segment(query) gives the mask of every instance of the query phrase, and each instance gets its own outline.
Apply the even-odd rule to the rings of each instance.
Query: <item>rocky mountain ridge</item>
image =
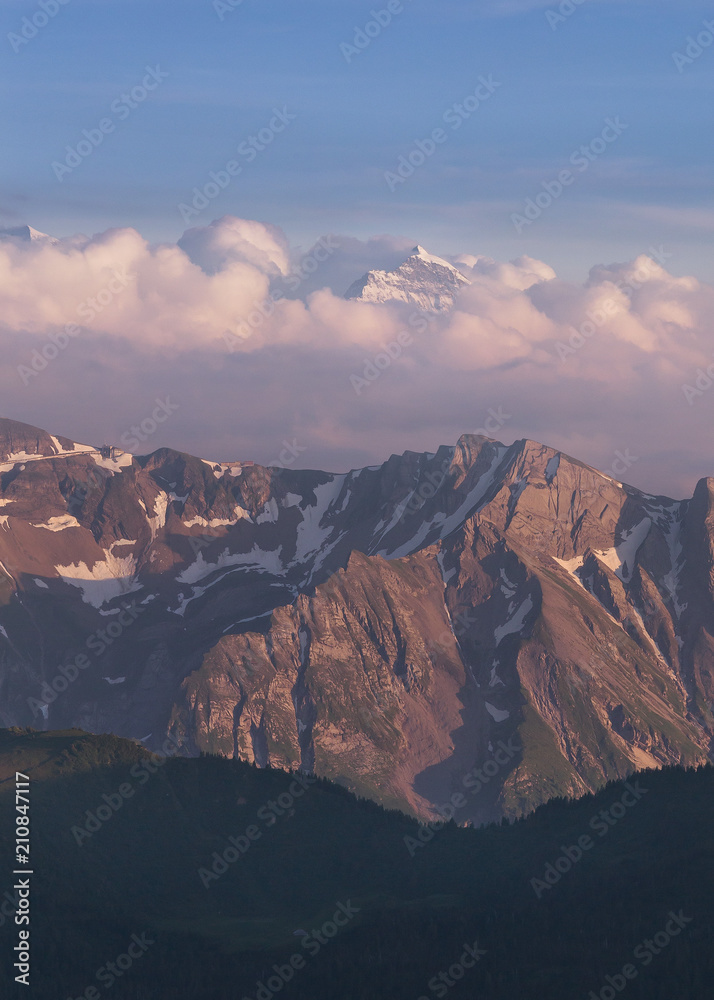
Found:
[[[706,760],[711,751],[714,647],[713,480],[702,480],[688,502],[644,494],[548,447],[526,440],[507,445],[469,434],[434,453],[394,455],[382,465],[341,474],[210,462],[165,449],[140,457],[75,444],[20,423],[0,420],[0,714],[1,724],[111,731],[158,747],[168,733],[189,752],[212,751],[265,765],[314,770],[370,797],[432,818],[461,795],[460,821],[519,814],[554,795],[583,793],[637,768]]]

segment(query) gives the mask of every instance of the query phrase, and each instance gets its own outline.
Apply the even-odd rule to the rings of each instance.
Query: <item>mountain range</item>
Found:
[[[342,474],[262,467],[242,460],[217,463],[163,448],[146,457],[80,444],[10,419],[0,422],[0,716],[1,724],[117,733],[157,749],[169,734],[187,753],[214,752],[260,765],[317,772],[369,798],[427,819],[443,815],[453,797],[466,792],[459,823],[519,816],[555,795],[582,796],[639,768],[706,761],[712,747],[714,597],[713,480],[702,479],[688,501],[646,494],[547,446],[523,439],[508,445],[470,434],[434,453],[394,455],[383,464]]]

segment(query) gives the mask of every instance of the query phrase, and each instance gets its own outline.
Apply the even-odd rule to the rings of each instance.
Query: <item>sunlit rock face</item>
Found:
[[[434,453],[393,455],[384,464],[343,474],[264,468],[241,459],[218,463],[163,449],[145,457],[72,441],[5,419],[0,429],[0,724],[110,731],[159,747],[169,731],[190,752],[213,751],[266,765],[315,770],[381,802],[432,817],[456,796],[459,822],[519,814],[554,795],[583,793],[633,769],[707,758],[712,734],[714,596],[712,481],[702,480],[689,502],[649,496],[541,444],[522,440],[509,446],[472,434]]]

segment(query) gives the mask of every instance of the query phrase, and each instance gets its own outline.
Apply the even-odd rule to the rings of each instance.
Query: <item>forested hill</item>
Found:
[[[714,996],[713,914],[714,864],[714,768],[648,770],[577,801],[554,800],[519,822],[473,830],[450,825],[434,831],[327,782],[218,757],[193,758],[152,756],[134,742],[71,731],[48,733],[0,730],[0,897],[0,976],[3,997],[28,996],[51,1000],[109,995],[114,1000],[273,1000],[415,1000],[438,997],[496,1000],[572,1000],[620,995],[629,1000],[702,1000]],[[12,957],[18,929],[9,915],[14,862],[14,783],[16,770],[31,777],[32,872],[31,921],[32,979],[30,989],[13,982]]]

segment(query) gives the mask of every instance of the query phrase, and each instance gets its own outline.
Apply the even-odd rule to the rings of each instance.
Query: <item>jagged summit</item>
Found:
[[[488,763],[500,741],[523,749],[474,802],[469,818],[478,821],[520,814],[553,795],[580,795],[636,768],[705,760],[713,739],[714,483],[703,481],[688,502],[644,494],[550,447],[525,438],[507,445],[473,433],[433,452],[395,454],[380,465],[341,473],[216,463],[165,448],[140,458],[78,444],[17,421],[0,422],[0,726],[81,727],[141,739],[157,749],[169,733],[192,754],[204,750],[272,766],[340,775],[362,794],[429,816],[453,792],[453,777]],[[446,269],[411,255],[413,266]]]
[[[440,257],[430,254],[422,245],[417,245],[403,263],[390,271],[376,270],[370,271],[352,284],[345,294],[345,298],[374,303],[400,301],[408,303],[428,312],[443,312],[451,309],[458,292],[471,283],[456,267]]]

